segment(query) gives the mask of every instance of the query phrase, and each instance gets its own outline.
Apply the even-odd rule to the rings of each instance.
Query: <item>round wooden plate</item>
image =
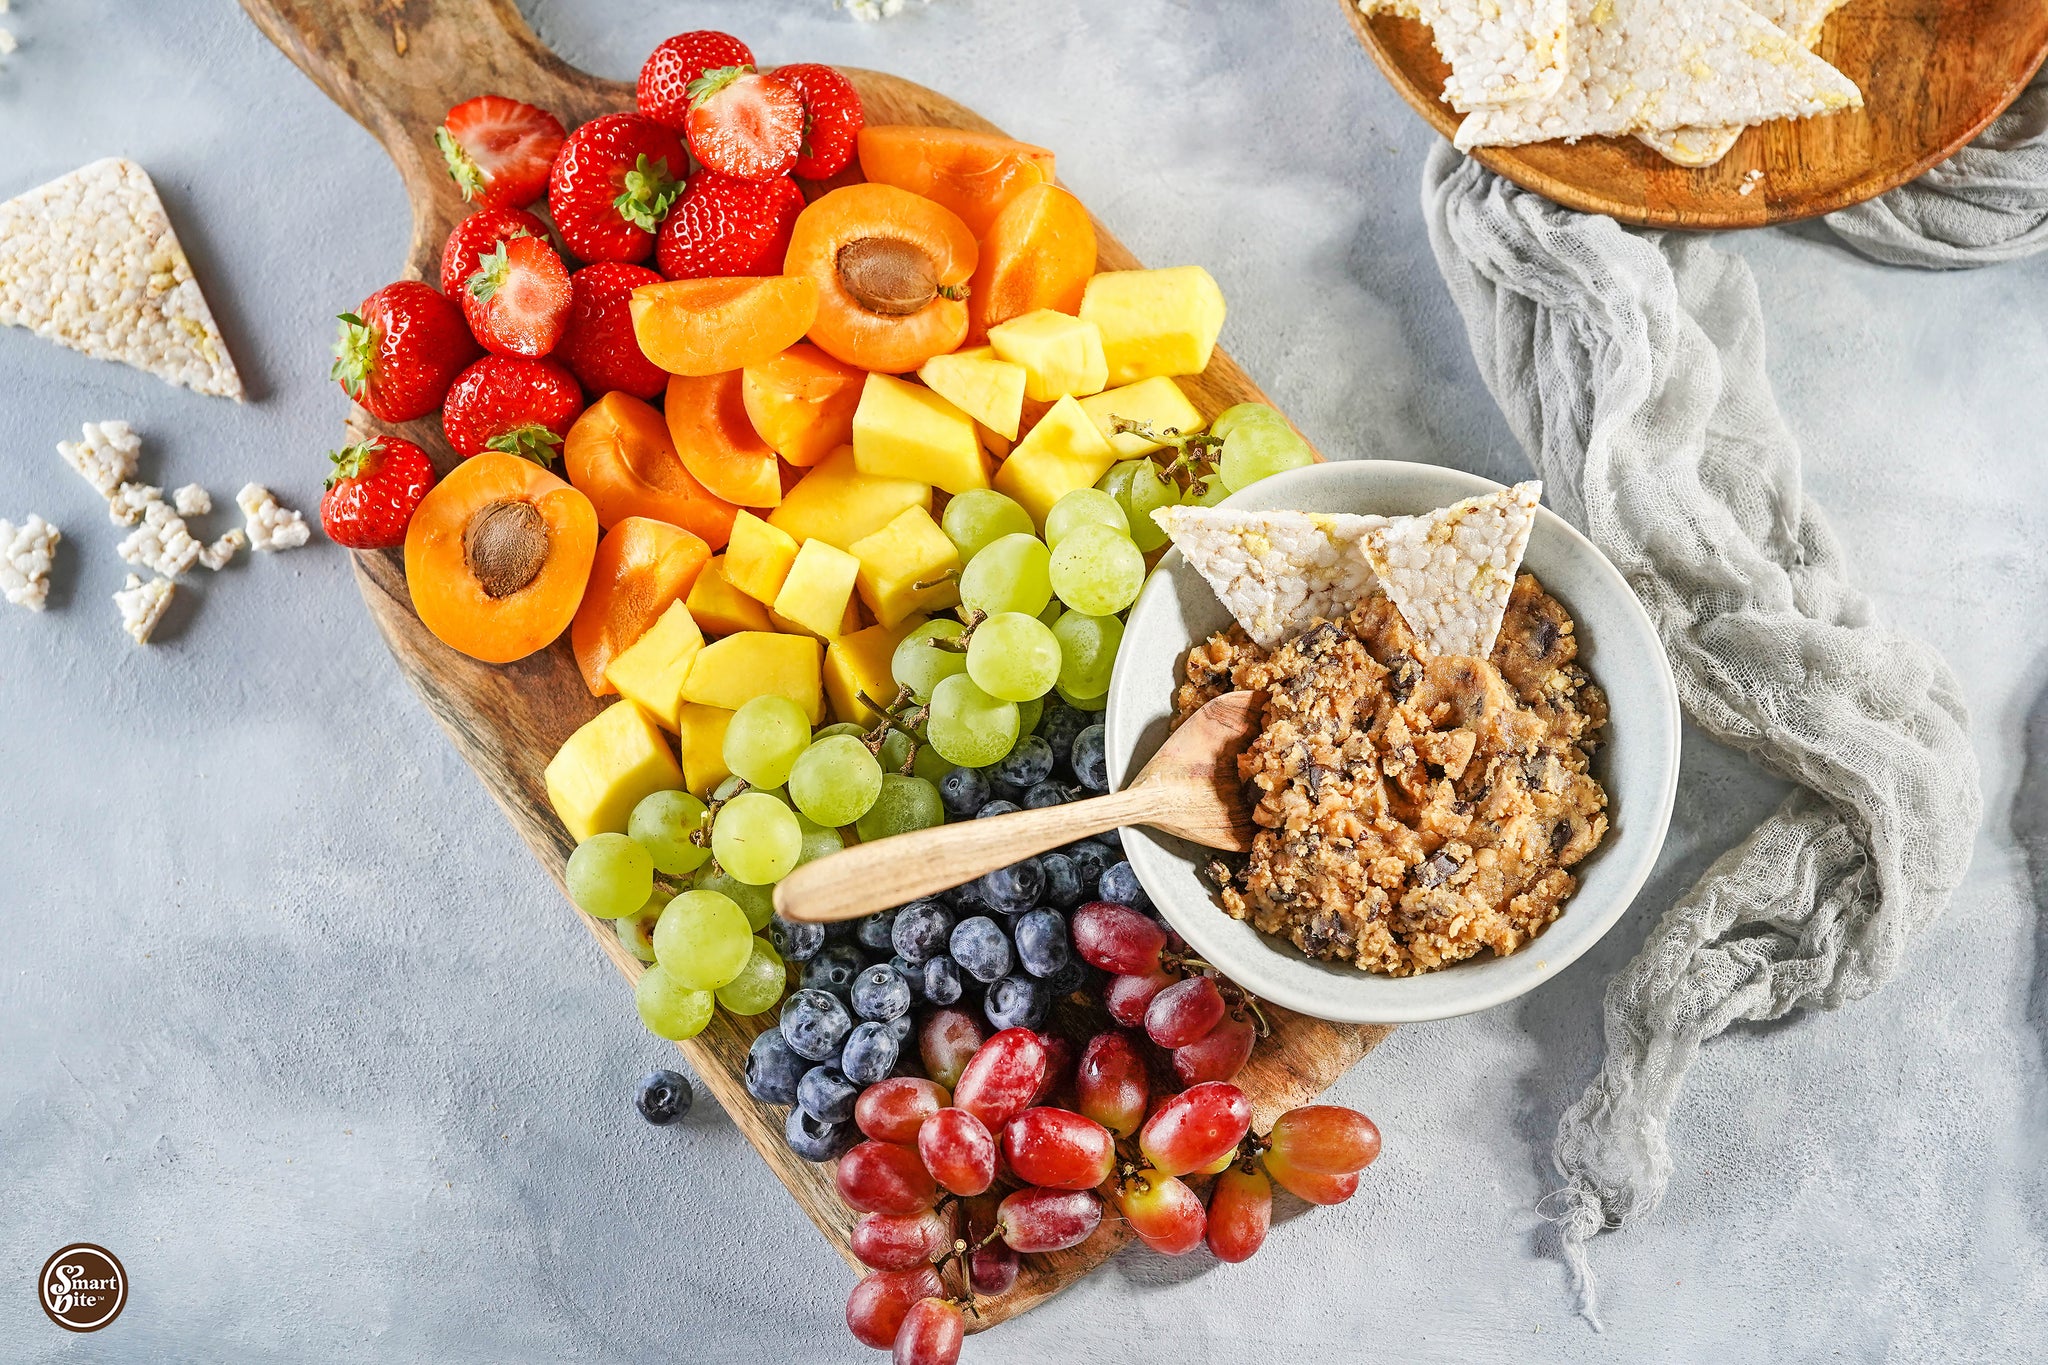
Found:
[[[1632,137],[1474,149],[1472,157],[1513,182],[1564,206],[1646,226],[1700,229],[1757,227],[1821,215],[1871,198],[1916,177],[1969,142],[2018,96],[2048,53],[2048,5],[2041,0],[1851,0],[1827,22],[1816,51],[1862,88],[1863,109],[1803,120],[1780,120],[1750,128],[1727,156],[1711,168],[1679,168]],[[1448,139],[1463,118],[1440,99],[1448,68],[1436,51],[1426,25],[1385,14],[1367,19],[1352,0],[1339,0],[1365,48],[1403,99]],[[1739,192],[1750,170],[1764,172],[1750,194]]]

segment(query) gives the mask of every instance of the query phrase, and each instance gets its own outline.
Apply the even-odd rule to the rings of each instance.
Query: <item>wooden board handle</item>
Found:
[[[797,869],[776,885],[774,907],[785,919],[828,923],[865,916],[946,890],[1045,850],[1122,825],[1144,822],[1158,810],[1162,790],[1142,784],[1123,791],[1083,801],[942,825],[855,846]]]

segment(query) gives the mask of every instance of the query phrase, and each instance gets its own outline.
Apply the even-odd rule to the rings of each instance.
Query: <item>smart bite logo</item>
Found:
[[[113,1322],[121,1312],[127,1299],[127,1280],[124,1268],[112,1253],[97,1245],[80,1243],[63,1248],[46,1260],[38,1280],[38,1298],[47,1316],[60,1327],[73,1332],[86,1333],[100,1330]]]

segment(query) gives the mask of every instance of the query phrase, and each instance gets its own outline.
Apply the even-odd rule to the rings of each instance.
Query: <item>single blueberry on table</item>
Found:
[[[862,1088],[887,1078],[895,1066],[899,1053],[899,1042],[892,1028],[893,1021],[869,1021],[859,1025],[850,1034],[842,1051],[840,1065],[848,1080]]]
[[[939,792],[947,814],[953,819],[964,819],[972,816],[991,799],[989,779],[979,770],[969,767],[955,767],[939,781]]]
[[[806,962],[821,950],[826,940],[826,926],[822,924],[787,920],[778,913],[772,916],[769,925],[771,940],[779,955],[787,962]]]
[[[844,998],[849,996],[853,980],[865,966],[865,958],[857,945],[852,943],[834,943],[826,946],[806,964],[801,977],[803,989],[822,989]]]
[[[797,1055],[815,1062],[829,1061],[836,1056],[853,1023],[845,1007],[837,996],[828,991],[806,988],[792,994],[784,1001],[779,1018],[780,1033],[787,1044]]]
[[[893,943],[896,953],[913,965],[921,965],[944,950],[954,924],[954,915],[937,901],[921,900],[900,908],[892,930]]]
[[[994,920],[984,916],[977,916],[961,922],[953,931],[950,941],[950,955],[970,975],[982,982],[992,982],[1009,974],[1015,961],[1008,937]]]
[[[1077,870],[1074,860],[1061,853],[1055,852],[1037,856],[1044,875],[1043,901],[1059,909],[1068,909],[1080,903],[1084,895],[1082,874]]]
[[[851,1119],[861,1089],[838,1066],[818,1065],[804,1074],[797,1087],[796,1103],[807,1113],[823,1123],[843,1123]]]
[[[789,1104],[795,1102],[801,1076],[815,1064],[794,1051],[784,1038],[779,1028],[771,1028],[756,1037],[749,1051],[744,1074],[746,1088],[750,1096],[763,1104]]]
[[[878,912],[857,921],[857,940],[860,946],[872,953],[886,954],[892,951],[892,928],[897,911],[892,909]]]
[[[648,1072],[640,1081],[636,1092],[635,1101],[638,1111],[647,1122],[657,1125],[673,1124],[687,1115],[694,1101],[694,1093],[686,1077],[672,1070],[659,1069]]]
[[[1025,793],[1023,804],[1026,809],[1042,809],[1072,801],[1072,795],[1063,785],[1055,781],[1047,780],[1037,784]]]
[[[1054,769],[1054,751],[1046,740],[1036,735],[1027,735],[1017,741],[1010,753],[996,763],[990,771],[994,780],[1016,787],[1028,789],[1046,780]]]
[[[913,1003],[910,985],[892,965],[885,963],[865,969],[855,980],[851,989],[851,998],[855,1013],[862,1019],[871,1021],[892,1019],[908,1011]]]
[[[1097,792],[1107,792],[1109,784],[1107,766],[1105,728],[1100,725],[1091,725],[1079,733],[1074,742],[1072,753],[1072,766],[1076,777],[1084,787]]]
[[[1037,978],[1049,978],[1062,968],[1073,956],[1066,918],[1055,910],[1041,909],[1026,913],[1015,922],[1014,931],[1017,960],[1027,973]]]
[[[984,1001],[984,1012],[990,1024],[999,1029],[1018,1028],[1037,1029],[1044,1020],[1050,1001],[1050,993],[1045,984],[1029,976],[1016,975],[1002,978],[991,985]]]
[[[1142,911],[1149,910],[1151,906],[1150,899],[1140,884],[1134,870],[1127,861],[1120,861],[1105,869],[1098,882],[1098,893],[1101,899],[1114,902]]]
[[[860,1140],[860,1133],[853,1125],[845,1123],[826,1123],[815,1118],[798,1105],[790,1109],[785,1122],[785,1139],[792,1152],[801,1158],[816,1163],[830,1162],[848,1151]]]
[[[923,986],[925,997],[932,1005],[949,1006],[959,1001],[963,993],[962,973],[957,962],[947,955],[929,959],[923,966]]]

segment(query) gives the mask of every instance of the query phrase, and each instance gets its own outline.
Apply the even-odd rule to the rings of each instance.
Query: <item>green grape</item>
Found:
[[[1061,662],[1057,682],[1064,692],[1092,698],[1106,693],[1123,635],[1123,623],[1113,616],[1090,616],[1071,611],[1052,628],[1061,652]]]
[[[921,742],[893,728],[886,733],[877,758],[885,774],[902,774],[913,761],[913,748]]]
[[[716,1000],[731,1013],[740,1016],[754,1016],[765,1012],[781,1000],[787,981],[787,971],[783,961],[768,942],[758,936],[751,940],[751,955],[739,975],[716,991]]]
[[[795,865],[801,849],[801,831],[794,813],[785,805],[764,793],[748,792],[723,804],[715,818],[712,836],[712,852],[726,872],[738,880],[763,887],[782,879]]]
[[[820,825],[833,827],[851,824],[872,805],[881,788],[881,765],[861,740],[848,735],[837,735],[814,743],[798,759],[789,776],[789,792],[798,811]]]
[[[1006,535],[985,548],[964,571],[960,587],[962,604],[966,609],[992,614],[1009,611],[1035,616],[1047,603],[1051,590],[1048,574],[1049,554],[1047,546],[1034,536],[1020,533]]]
[[[805,710],[786,697],[762,694],[744,703],[731,715],[723,740],[722,756],[729,771],[759,789],[779,788],[787,781],[791,767],[811,742],[811,728]]]
[[[1219,505],[1233,491],[1227,487],[1220,475],[1212,474],[1198,482],[1196,486],[1180,494],[1179,500],[1182,505],[1213,507]]]
[[[980,767],[999,761],[1014,745],[1019,732],[1019,716],[1015,703],[990,696],[967,675],[946,679],[934,693],[929,724],[932,744],[942,758],[954,765]]]
[[[928,642],[937,639],[957,639],[966,629],[958,620],[939,616],[914,629],[900,641],[892,655],[891,673],[898,686],[910,688],[914,699],[920,703],[928,701],[933,687],[944,677],[963,672],[966,666],[964,653],[933,648]],[[890,704],[893,698],[884,697],[873,700],[884,705]]]
[[[941,527],[958,549],[963,565],[973,560],[981,550],[1002,537],[1013,534],[1032,535],[1035,529],[1028,513],[1018,504],[1004,494],[988,489],[973,489],[954,496],[948,502],[942,517]]]
[[[890,773],[884,775],[882,790],[874,806],[855,825],[862,842],[868,842],[895,834],[937,826],[945,821],[944,807],[935,784],[923,778]]]
[[[710,793],[710,800],[714,803],[723,803],[741,794],[749,792],[772,797],[785,805],[789,804],[786,787],[764,788],[751,787],[743,778],[733,775],[721,780]]]
[[[797,865],[800,866],[843,849],[844,840],[837,829],[821,825],[799,814],[797,817],[802,834],[802,841]]]
[[[614,919],[637,912],[647,901],[652,891],[654,864],[649,852],[626,834],[600,833],[580,843],[568,859],[565,879],[570,898],[579,908],[598,918]]]
[[[694,889],[716,892],[725,896],[739,906],[747,919],[751,932],[760,933],[768,924],[774,911],[772,887],[745,884],[726,874],[713,863],[701,870],[692,883]]]
[[[1145,570],[1143,557],[1129,537],[1105,526],[1084,526],[1070,533],[1051,557],[1050,578],[1059,596],[1070,610],[1098,616],[1112,615],[1131,605],[1143,583]]]
[[[1314,463],[1314,457],[1305,441],[1284,425],[1240,423],[1225,442],[1218,470],[1221,481],[1233,492],[1269,476]]]
[[[1053,625],[1065,611],[1064,605],[1055,598],[1051,598],[1044,609],[1037,614],[1037,619],[1042,623],[1049,626]]]
[[[1257,426],[1287,428],[1287,423],[1277,410],[1268,405],[1254,402],[1244,402],[1227,408],[1209,423],[1209,434],[1220,439],[1227,439],[1239,426],[1253,427]]]
[[[1124,534],[1129,534],[1130,523],[1126,513],[1113,495],[1098,488],[1073,489],[1060,497],[1047,514],[1044,538],[1048,546],[1055,549],[1068,533],[1084,525],[1103,525]]]
[[[1127,519],[1129,535],[1142,552],[1149,552],[1164,545],[1168,538],[1152,517],[1152,511],[1177,503],[1178,491],[1174,484],[1160,476],[1153,461],[1141,458],[1122,461],[1115,465],[1096,486],[1114,497]]]
[[[745,915],[733,900],[715,891],[694,888],[677,895],[662,912],[651,935],[657,961],[677,984],[696,990],[714,990],[733,979],[746,963],[752,933]]]
[[[851,722],[842,722],[821,728],[814,732],[812,739],[813,744],[828,738],[841,735],[851,735],[860,739],[866,735],[866,727]],[[879,699],[886,702],[888,698]]]
[[[691,1038],[703,1030],[712,1016],[715,998],[711,991],[684,987],[658,965],[647,967],[636,986],[635,1003],[644,1025],[656,1036],[675,1041]]]
[[[663,874],[676,875],[692,872],[710,858],[709,850],[691,842],[691,836],[702,827],[707,806],[700,800],[686,791],[670,790],[651,793],[635,806],[629,819],[628,834],[651,855],[655,869]]]
[[[1052,629],[1031,616],[1006,611],[988,617],[975,627],[967,654],[967,675],[988,695],[1015,703],[1039,697],[1049,690],[1060,673],[1060,647]]]
[[[1034,698],[1017,704],[1019,711],[1019,737],[1035,733],[1043,712],[1043,698]]]
[[[946,760],[929,741],[918,745],[913,760],[912,774],[936,785],[955,766]]]
[[[652,963],[656,960],[651,937],[652,930],[661,910],[669,903],[669,897],[657,891],[651,897],[640,913],[615,919],[615,930],[620,943],[630,953],[643,963]]]
[[[1075,693],[1064,687],[1056,685],[1054,691],[1066,704],[1077,710],[1102,713],[1106,707],[1106,694],[1090,696]]]

